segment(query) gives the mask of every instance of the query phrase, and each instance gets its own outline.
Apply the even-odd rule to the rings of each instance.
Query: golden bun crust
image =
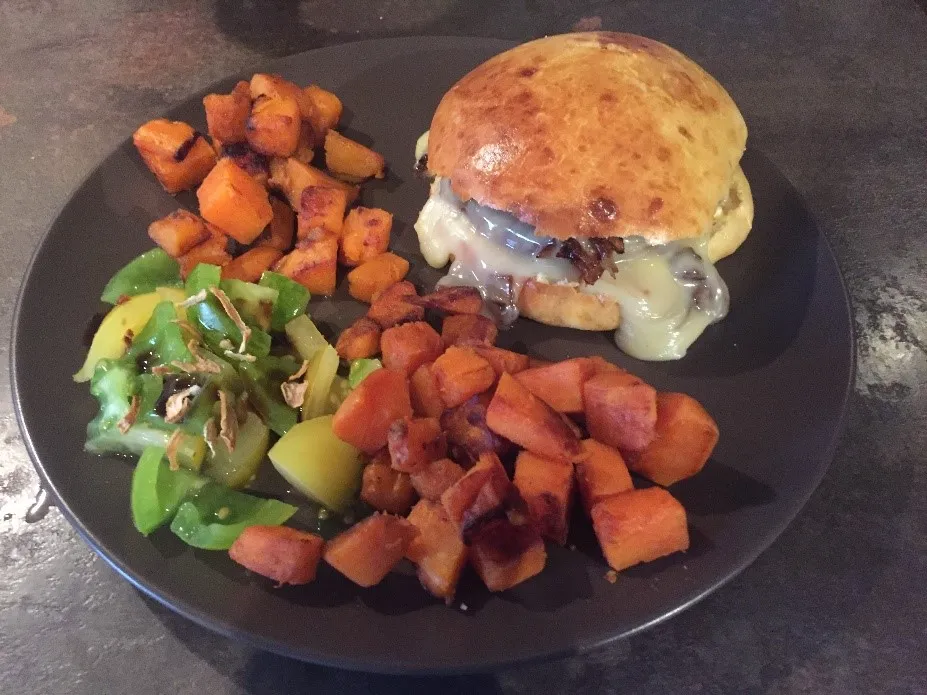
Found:
[[[433,174],[449,178],[456,195],[505,211],[538,228],[539,233],[564,239],[572,237],[641,235],[656,243],[699,236],[709,229],[716,206],[724,197],[745,147],[747,131],[741,114],[724,88],[699,66],[679,52],[659,42],[634,35],[610,32],[590,32],[547,37],[518,46],[491,59],[467,74],[445,94],[435,113],[429,136],[428,165]]]
[[[573,286],[547,283],[535,279],[526,281],[518,297],[518,308],[521,315],[547,325],[594,331],[614,330],[618,327],[620,320],[619,306],[614,300],[603,296],[583,293]]]
[[[730,199],[725,205],[725,213],[714,224],[707,246],[707,254],[710,261],[715,262],[735,252],[744,241],[752,228],[754,213],[754,207],[751,189],[748,181],[739,165],[730,184]]]

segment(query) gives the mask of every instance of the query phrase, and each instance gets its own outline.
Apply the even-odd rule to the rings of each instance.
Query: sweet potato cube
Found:
[[[168,193],[175,193],[192,188],[201,183],[216,163],[216,153],[203,136],[186,123],[164,119],[155,119],[140,126],[133,135],[133,143],[147,166],[155,175]]]
[[[445,346],[458,344],[463,345],[479,345],[492,346],[498,334],[498,330],[494,322],[485,316],[478,314],[460,314],[446,317],[442,324],[441,338]]]
[[[375,513],[328,542],[323,555],[326,562],[349,579],[360,586],[369,587],[376,585],[401,561],[418,532],[406,519],[381,513]]]
[[[444,405],[438,390],[437,382],[434,376],[431,364],[425,364],[417,368],[410,378],[410,394],[413,410],[417,416],[426,417],[440,417],[444,410]]]
[[[381,331],[379,325],[367,317],[361,317],[341,333],[335,347],[339,356],[346,360],[352,360],[372,357],[380,351]]]
[[[513,481],[526,504],[535,527],[542,536],[562,545],[566,543],[568,531],[568,520],[573,495],[574,481],[573,463],[564,459],[552,459],[536,455],[528,451],[521,451],[517,458]]]
[[[443,598],[448,604],[453,599],[458,581],[466,562],[468,553],[457,528],[449,519],[441,503],[425,499],[418,502],[408,516],[408,520],[418,531],[418,536],[411,542],[405,556],[417,566],[417,575],[424,588],[438,598]]]
[[[212,234],[206,223],[198,216],[186,210],[181,209],[151,223],[148,228],[148,235],[153,241],[172,257],[177,258],[186,253],[196,246],[211,238]]]
[[[275,262],[281,258],[282,253],[273,247],[259,246],[253,248],[234,258],[222,268],[222,279],[235,279],[253,283],[258,282],[264,272],[273,266]]]
[[[488,522],[480,527],[470,544],[470,561],[477,573],[490,591],[497,592],[509,589],[540,573],[546,564],[546,552],[542,538],[531,524],[515,525],[509,519],[502,517]]]
[[[393,422],[389,428],[387,440],[392,467],[397,470],[410,473],[420,470],[430,463],[444,457],[447,451],[446,438],[440,427],[439,421],[435,418],[417,418],[407,417]]]
[[[399,515],[407,514],[415,501],[416,492],[407,474],[394,470],[387,461],[375,461],[366,466],[363,472],[360,498],[365,502],[377,510]]]
[[[341,236],[341,251],[339,259],[342,264],[350,266],[357,266],[377,256],[386,252],[389,244],[392,221],[392,214],[382,209],[359,207],[351,210],[344,219]]]
[[[227,237],[221,234],[215,234],[206,241],[196,246],[177,259],[179,264],[181,277],[185,279],[196,266],[202,263],[223,266],[233,260],[227,249]]]
[[[515,374],[528,368],[529,364],[529,357],[526,355],[500,348],[488,346],[471,344],[470,347],[479,355],[488,361],[494,370],[497,379],[504,373]]]
[[[258,574],[276,581],[278,586],[306,584],[314,580],[318,564],[322,555],[324,540],[319,536],[283,526],[268,526],[256,525],[245,528],[229,549],[229,556],[237,563]]]
[[[597,355],[584,358],[595,367],[595,373],[598,374],[605,372],[622,372],[621,368],[614,364],[609,362],[602,357]]]
[[[295,152],[299,141],[301,124],[301,116],[298,103],[294,98],[282,95],[276,96],[260,96],[253,102],[250,115],[246,125],[246,139],[252,149],[268,156],[281,157],[289,157]]]
[[[373,296],[381,292],[404,278],[409,270],[409,264],[407,260],[388,251],[367,261],[350,271],[347,275],[349,294],[357,300],[369,303],[373,301]]]
[[[486,424],[486,410],[489,399],[482,396],[474,397],[457,407],[445,411],[441,416],[441,424],[447,435],[449,455],[456,461],[466,467],[472,466],[482,454],[493,453],[502,457],[511,451],[512,444],[491,431]]]
[[[219,228],[242,244],[249,244],[256,239],[273,217],[273,213],[266,190],[230,159],[223,158],[214,167],[197,191],[197,196],[202,217]]]
[[[298,213],[298,223],[297,236],[300,240],[310,235],[314,230],[321,229],[336,236],[341,235],[347,202],[347,194],[343,189],[321,186],[309,186],[302,191]]]
[[[583,384],[595,374],[595,366],[585,358],[576,358],[555,363],[548,366],[531,368],[518,372],[515,377],[517,381],[555,410],[562,413],[582,413],[584,409],[583,396]]]
[[[487,425],[495,433],[534,453],[551,458],[574,460],[582,457],[582,449],[576,435],[554,410],[519,383],[507,372],[500,377],[498,385],[487,410]]]
[[[428,323],[421,321],[398,325],[387,329],[382,333],[381,346],[384,366],[410,376],[421,366],[435,361],[443,352],[443,344],[439,335]]]
[[[292,157],[286,158],[275,157],[270,160],[270,178],[268,182],[269,186],[281,192],[287,199],[294,210],[299,210],[301,202],[301,196],[304,189],[310,186],[328,187],[341,189],[346,193],[348,206],[354,202],[359,194],[358,187],[347,184],[328,175],[324,172]]]
[[[254,243],[258,246],[274,248],[285,254],[293,245],[295,222],[295,214],[287,203],[275,197],[269,197],[273,215],[271,222]]]
[[[312,238],[308,237],[298,241],[295,248],[275,264],[274,270],[301,284],[314,294],[331,295],[335,292],[337,265],[337,237],[323,232]]]
[[[483,308],[483,300],[480,292],[476,287],[447,285],[437,287],[434,292],[423,296],[420,300],[427,308],[453,315],[475,315],[480,313]]]
[[[298,139],[297,147],[292,156],[295,159],[307,165],[311,164],[315,156],[315,148],[318,143],[318,137],[311,123],[304,119],[301,123],[299,141]]]
[[[707,461],[718,441],[719,431],[716,423],[698,401],[688,395],[679,393],[657,393],[657,416],[654,440],[641,451],[627,453],[626,459],[631,470],[662,486],[669,486],[700,471]]]
[[[450,408],[460,405],[471,397],[491,387],[495,379],[495,374],[489,362],[478,355],[470,348],[451,346],[433,363],[433,370],[441,397],[446,407]]]
[[[409,281],[401,281],[391,285],[374,297],[370,308],[367,313],[368,317],[376,321],[382,328],[386,329],[401,323],[419,321],[424,319],[424,309],[413,301],[417,298],[414,286]]]
[[[441,501],[450,519],[460,528],[466,538],[487,519],[503,510],[510,498],[513,486],[497,455],[491,452],[482,454],[475,465],[441,495]]]
[[[617,571],[679,551],[689,548],[689,540],[685,509],[669,492],[661,488],[654,487],[645,489],[631,490],[598,502],[593,508],[591,513],[594,530],[606,560],[611,568]]]
[[[251,97],[248,83],[240,80],[230,94],[210,94],[203,98],[208,133],[212,138],[225,144],[242,142],[246,140],[246,124],[251,111]]]
[[[249,86],[249,95],[252,100],[257,100],[263,97],[272,98],[287,97],[294,100],[298,106],[301,119],[309,120],[315,117],[315,106],[313,101],[299,86],[277,74],[255,73],[252,77]]]
[[[330,129],[325,136],[324,146],[326,159],[326,167],[336,175],[342,175],[357,179],[363,179],[371,177],[384,178],[385,160],[380,154],[355,141],[348,138],[334,130]]]
[[[594,439],[625,451],[638,451],[644,449],[654,438],[656,419],[656,390],[629,372],[619,371],[603,371],[584,383],[583,392],[587,428]]]
[[[335,414],[332,423],[332,429],[336,436],[368,454],[373,454],[387,445],[389,429],[393,422],[412,415],[407,378],[403,375],[387,369],[378,369],[363,379],[357,387],[350,392]]]
[[[303,89],[305,95],[312,101],[315,108],[315,115],[312,120],[313,129],[323,137],[328,130],[335,127],[339,122],[343,109],[342,102],[335,94],[316,85],[311,85]]]
[[[593,439],[587,439],[581,442],[587,458],[575,464],[576,477],[583,506],[588,513],[597,502],[620,493],[633,489],[633,483],[624,459],[617,450]]]
[[[220,159],[230,159],[240,168],[248,174],[262,187],[267,188],[269,177],[269,160],[266,156],[251,149],[245,141],[240,143],[223,143],[220,149]]]
[[[442,458],[427,465],[421,469],[410,474],[411,482],[413,487],[420,497],[430,500],[439,500],[445,491],[457,482],[466,473],[462,467],[450,459]]]

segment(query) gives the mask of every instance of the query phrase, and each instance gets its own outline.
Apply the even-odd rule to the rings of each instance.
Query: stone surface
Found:
[[[923,0],[826,0],[818,3],[626,2],[383,0],[376,2],[102,2],[0,0],[0,237],[3,247],[0,287],[0,680],[3,692],[30,693],[452,693],[926,693],[927,467],[927,207],[925,114],[927,110],[927,17]],[[580,658],[530,665],[487,676],[414,680],[344,673],[289,661],[217,637],[146,600],[91,552],[55,510],[37,524],[23,521],[38,484],[18,433],[9,393],[8,351],[10,320],[21,275],[34,247],[71,191],[92,167],[142,121],[226,74],[257,66],[262,60],[336,42],[399,34],[466,34],[525,39],[574,27],[630,30],[667,41],[696,59],[728,86],[750,125],[752,139],[804,193],[835,249],[852,297],[858,334],[859,371],[845,434],[831,470],[803,512],[777,542],[740,576],[689,611],[643,634]]]

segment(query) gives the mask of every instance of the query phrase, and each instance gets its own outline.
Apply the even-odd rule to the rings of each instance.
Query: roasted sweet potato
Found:
[[[392,467],[399,471],[410,473],[423,469],[426,465],[444,457],[447,451],[446,438],[440,427],[439,421],[435,418],[419,418],[407,417],[393,421],[389,429],[387,440]]]
[[[349,212],[344,220],[341,236],[341,251],[339,257],[341,263],[348,266],[358,266],[371,259],[386,252],[389,244],[392,221],[392,214],[384,210],[376,208],[357,207]]]
[[[440,417],[444,410],[444,405],[437,387],[437,383],[433,373],[431,364],[424,364],[417,368],[410,378],[410,394],[413,410],[417,416],[426,417]]]
[[[449,456],[465,467],[471,467],[483,453],[494,453],[501,457],[510,453],[513,447],[511,443],[492,432],[486,424],[486,410],[489,399],[482,394],[470,399],[459,406],[445,411],[441,416],[441,424],[447,435]]]
[[[609,362],[602,357],[597,355],[596,355],[585,358],[595,367],[596,375],[605,372],[622,372],[621,368],[614,364]]]
[[[249,244],[257,238],[273,216],[267,191],[230,159],[223,158],[214,167],[197,191],[197,196],[202,217],[242,244]]]
[[[279,191],[287,198],[294,210],[300,209],[302,191],[309,186],[317,186],[343,189],[347,196],[347,205],[353,204],[359,193],[359,188],[345,183],[328,175],[324,172],[291,157],[285,158],[275,158],[270,159],[270,178],[268,182],[269,186]]]
[[[495,374],[489,362],[478,355],[471,348],[451,346],[433,363],[433,370],[441,397],[446,407],[450,408],[460,405],[471,397],[490,388],[495,380]]]
[[[318,144],[318,136],[310,122],[303,120],[301,124],[299,140],[298,139],[297,147],[292,156],[295,159],[307,165],[311,164],[315,156],[315,148]]]
[[[432,462],[410,475],[412,485],[417,493],[424,499],[433,500],[439,500],[445,491],[457,482],[466,473],[462,467],[450,459],[444,458]]]
[[[337,176],[343,175],[356,180],[360,180],[371,177],[384,178],[385,161],[382,155],[363,145],[346,137],[334,130],[329,129],[325,136],[324,147],[326,159],[326,168]]]
[[[513,487],[498,457],[492,453],[485,453],[479,457],[477,463],[441,495],[441,501],[450,519],[460,528],[466,539],[474,530],[488,519],[502,512],[510,498]]]
[[[458,344],[471,346],[480,344],[492,347],[498,333],[498,329],[493,321],[485,316],[477,314],[460,314],[446,317],[442,324],[441,338],[445,346]]]
[[[585,358],[574,358],[552,364],[548,366],[531,368],[518,372],[515,378],[520,383],[555,410],[562,413],[582,413],[584,409],[582,385],[597,372],[595,366]]]
[[[401,281],[391,285],[374,297],[367,316],[377,322],[382,328],[386,329],[398,324],[408,322],[421,321],[424,317],[424,308],[409,300],[417,295],[414,287],[409,281]]]
[[[406,557],[417,565],[417,575],[424,588],[438,598],[443,598],[448,604],[453,599],[460,575],[466,563],[468,553],[457,528],[448,518],[443,506],[439,503],[425,499],[418,502],[408,516],[408,520],[418,531],[418,535],[412,542],[406,552]]]
[[[273,215],[272,220],[268,226],[254,242],[258,246],[274,248],[284,253],[290,250],[293,244],[295,221],[295,214],[287,203],[275,197],[269,197]]]
[[[521,451],[517,458],[513,481],[526,504],[535,526],[541,535],[561,545],[566,544],[569,514],[573,496],[574,480],[573,464],[564,459],[552,459],[536,455],[528,451]]]
[[[555,362],[541,358],[530,356],[529,357],[528,369],[532,368],[543,367],[555,364]]]
[[[186,123],[164,119],[155,119],[140,126],[133,135],[133,143],[147,166],[153,172],[167,192],[175,193],[192,188],[201,183],[216,163],[216,153],[202,135]]]
[[[478,315],[483,308],[483,301],[481,293],[476,287],[447,285],[437,287],[434,292],[421,297],[420,301],[427,308],[453,315]]]
[[[435,361],[442,353],[444,348],[440,336],[428,323],[421,321],[398,325],[387,329],[382,333],[381,346],[384,366],[410,376],[421,366]]]
[[[269,177],[269,160],[266,156],[251,149],[245,141],[238,143],[224,143],[219,150],[220,159],[230,159],[240,168],[248,174],[262,187],[267,188]]]
[[[227,250],[227,236],[220,234],[216,234],[209,239],[193,248],[185,254],[177,259],[180,266],[181,277],[185,279],[196,266],[201,263],[223,266],[231,261],[232,257]]]
[[[480,527],[471,541],[469,554],[471,563],[479,576],[490,591],[497,592],[509,589],[540,573],[546,564],[546,552],[542,538],[531,524],[515,525],[506,516],[486,522]]]
[[[262,97],[271,98],[287,97],[294,100],[298,106],[301,119],[308,121],[315,117],[315,106],[313,101],[299,86],[277,74],[255,73],[252,77],[249,86],[249,91],[251,99],[256,101]]]
[[[403,279],[409,270],[409,264],[407,260],[389,252],[386,252],[367,261],[350,271],[347,275],[349,294],[357,300],[370,303],[374,295],[379,293]]]
[[[633,483],[624,460],[617,450],[593,439],[587,439],[581,442],[587,458],[575,464],[576,477],[582,503],[587,512],[599,501],[634,488]]]
[[[640,452],[627,452],[626,459],[630,469],[660,485],[667,486],[698,473],[705,464],[718,441],[719,431],[716,422],[694,398],[682,393],[657,393],[657,416],[654,440]]]
[[[292,252],[281,258],[274,266],[274,270],[301,284],[314,294],[331,295],[335,292],[337,265],[337,237],[321,231],[314,236],[299,240]]]
[[[375,513],[328,542],[323,555],[326,562],[353,582],[363,587],[370,587],[379,583],[403,558],[409,546],[417,535],[415,527],[403,518],[380,513]]]
[[[321,186],[309,186],[303,190],[298,211],[298,222],[297,237],[301,239],[310,235],[315,229],[321,229],[340,237],[342,230],[347,202],[347,194],[343,189]]]
[[[235,279],[255,283],[259,281],[263,273],[270,268],[283,255],[278,249],[264,246],[258,246],[247,251],[233,259],[222,268],[222,279]]]
[[[334,416],[332,426],[334,434],[342,440],[369,454],[373,454],[387,445],[388,435],[391,424],[397,420],[412,416],[412,409],[409,397],[408,380],[402,374],[386,369],[378,369],[362,380],[358,386],[350,392]]]
[[[576,434],[563,422],[558,413],[516,381],[510,374],[504,373],[500,379],[494,395],[487,410],[487,424],[493,432],[536,454],[543,456],[574,461],[582,457],[582,448]]]
[[[316,85],[311,85],[303,89],[305,95],[313,102],[315,109],[315,115],[312,120],[313,129],[323,137],[329,129],[334,128],[339,122],[343,108],[341,100],[333,93],[323,89]]]
[[[361,317],[341,333],[336,344],[336,350],[341,359],[352,360],[372,357],[380,352],[381,330],[377,323],[366,317]]]
[[[677,551],[687,550],[689,543],[686,514],[682,505],[668,492],[661,488],[653,487],[645,489],[631,490],[598,502],[593,508],[591,514],[595,533],[609,566],[618,571],[642,562],[650,561]]]
[[[229,554],[232,560],[252,571],[277,582],[277,586],[306,584],[314,580],[318,564],[323,552],[324,541],[321,537],[284,526],[266,526],[256,525],[246,527],[230,547]]]
[[[368,464],[363,471],[360,497],[365,502],[377,510],[399,515],[404,515],[408,513],[415,501],[416,493],[408,474],[397,471],[391,467],[388,461],[375,461]]]
[[[164,217],[151,223],[148,228],[148,235],[153,241],[172,257],[177,258],[186,253],[196,246],[208,240],[213,236],[205,221],[198,216],[184,209],[180,209]]]
[[[246,124],[251,111],[251,100],[249,86],[247,82],[240,80],[229,94],[210,94],[203,98],[208,133],[213,138],[225,144],[242,142],[246,140]]]
[[[584,382],[583,391],[587,429],[594,439],[625,451],[638,451],[644,449],[654,438],[657,413],[655,389],[630,373],[620,371],[604,371]]]
[[[301,117],[298,102],[290,96],[279,95],[274,97],[261,96],[253,101],[250,115],[246,125],[246,136],[248,144],[256,151],[271,157],[290,157],[296,150],[299,141],[301,125]]]
[[[470,347],[479,355],[489,362],[495,372],[496,378],[500,377],[503,373],[515,374],[528,368],[529,364],[529,359],[526,355],[496,347],[487,346],[479,344],[470,344]]]

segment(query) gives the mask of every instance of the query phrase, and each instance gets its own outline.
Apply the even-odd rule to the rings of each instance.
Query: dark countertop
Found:
[[[927,17],[923,4],[911,0],[765,3],[715,2],[594,2],[461,0],[353,2],[175,2],[97,2],[0,0],[0,230],[4,249],[0,291],[0,690],[13,693],[274,693],[278,692],[659,693],[927,693],[927,466],[927,162]],[[55,510],[37,524],[23,521],[38,485],[15,423],[9,388],[8,351],[10,320],[21,274],[36,244],[81,178],[141,122],[224,75],[253,68],[266,59],[329,44],[371,37],[412,34],[469,34],[521,39],[599,25],[639,33],[666,41],[695,58],[726,85],[746,116],[752,144],[765,152],[805,194],[835,250],[853,300],[858,339],[858,373],[844,436],[830,471],[804,511],[774,545],[735,580],[678,617],[638,636],[579,658],[515,668],[492,676],[418,680],[351,674],[288,661],[217,637],[145,599],[90,551]]]

